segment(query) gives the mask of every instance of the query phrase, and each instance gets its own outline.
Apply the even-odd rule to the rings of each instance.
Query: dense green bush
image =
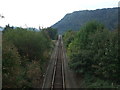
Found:
[[[43,76],[40,66],[40,62],[38,61],[32,61],[31,63],[27,64],[27,67],[26,70],[27,68],[26,73],[27,84],[28,82],[27,87],[37,88],[41,88],[40,84],[41,84],[42,81],[40,80],[43,78],[42,74]]]
[[[45,32],[40,32],[30,31],[20,28],[16,28],[18,29],[13,29],[8,31],[4,33],[3,37],[9,41],[11,41],[18,49],[19,54],[24,58],[24,57],[30,60],[30,61],[35,60],[43,60],[45,58],[47,58],[43,56],[44,52],[50,51],[49,50],[51,47],[51,43],[50,39],[46,36],[47,35],[43,33]]]
[[[49,35],[48,36],[53,40],[56,40],[57,38],[57,29],[54,29],[50,27],[46,28],[41,30],[45,32]]]
[[[68,45],[68,51],[67,51],[70,58],[69,64],[70,68],[74,70],[75,72],[85,74],[93,75],[102,79],[110,81],[116,84],[116,83],[120,83],[120,80],[119,75],[120,77],[119,68],[120,62],[118,59],[118,34],[117,30],[113,31],[110,31],[104,28],[104,25],[101,24],[95,21],[94,21],[87,23],[78,33],[78,34],[74,36],[74,40]]]
[[[43,74],[45,71],[46,65],[50,58],[52,47],[53,49],[53,43],[51,39],[48,34],[49,33],[43,32],[45,31],[40,31],[38,32],[21,28],[14,28],[16,29],[9,27],[11,26],[7,26],[3,32],[3,50],[2,48],[3,56],[3,88],[35,88],[40,87],[41,83],[43,79]]]
[[[64,33],[63,38],[65,40],[63,40],[65,44],[65,47],[69,47],[68,46],[74,39],[75,34],[76,36],[76,32],[71,30],[68,30],[68,31]]]
[[[16,47],[11,43],[5,40],[3,40],[3,48],[2,53],[3,51],[2,55],[2,59],[3,57],[2,62],[2,70],[3,68],[2,73],[3,73],[2,76],[3,80],[2,84],[3,82],[3,87],[6,88],[15,88],[19,86],[20,84],[20,80],[19,82],[21,70],[20,67],[21,61],[20,56],[18,52]]]

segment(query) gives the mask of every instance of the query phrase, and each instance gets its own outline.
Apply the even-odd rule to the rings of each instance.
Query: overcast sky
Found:
[[[0,17],[0,26],[4,26],[9,23],[11,25],[15,26],[19,26],[26,27],[26,24],[29,27],[33,27],[38,28],[39,26],[44,27],[48,27],[52,25],[58,21],[66,15],[64,14],[70,13],[74,11],[85,10],[92,10],[104,8],[108,8],[117,7],[118,5],[119,0],[0,0],[0,14],[5,16],[5,18],[1,19]]]

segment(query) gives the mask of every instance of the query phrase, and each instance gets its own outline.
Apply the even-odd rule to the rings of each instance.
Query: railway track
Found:
[[[73,77],[75,77],[74,72],[71,71],[68,66],[68,62],[65,49],[64,46],[64,44],[62,40],[62,36],[59,35],[58,40],[57,39],[56,44],[50,59],[49,64],[47,68],[46,73],[45,72],[42,88],[42,90],[46,90],[46,88],[50,90],[55,90],[55,89],[57,90],[57,88],[61,90],[66,90],[68,88],[71,90],[73,89],[71,88],[79,88],[78,84],[74,81],[77,80]]]
[[[64,55],[63,50],[64,52],[63,47],[62,37],[63,36],[59,35],[56,45],[56,46],[53,53],[51,57],[51,59],[49,63],[49,65],[46,72],[43,83],[42,88],[42,90],[46,89],[44,88],[49,88],[51,90],[55,90],[56,88],[60,88],[60,90],[65,90],[66,87],[65,82],[65,73],[64,69],[65,71],[64,66],[64,60],[63,53]]]
[[[50,86],[51,90],[54,90],[54,88],[59,88],[65,90],[65,82],[64,73],[64,69],[63,56],[62,57],[63,53],[63,49],[62,51],[63,47],[61,41],[62,43],[62,36],[59,36],[58,41],[58,47],[57,45],[58,49],[56,55],[57,55],[56,58],[54,65],[53,74],[52,76],[51,87]]]

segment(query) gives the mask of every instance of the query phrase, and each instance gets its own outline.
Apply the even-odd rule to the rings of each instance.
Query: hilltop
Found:
[[[81,26],[90,21],[93,20],[100,22],[106,26],[106,28],[111,29],[109,30],[113,30],[117,28],[118,18],[118,8],[117,7],[113,8],[107,8],[92,10],[91,10],[75,11],[75,12],[67,14],[59,21],[50,27],[58,29],[58,33],[61,34],[65,32],[67,30],[78,30],[82,27]]]

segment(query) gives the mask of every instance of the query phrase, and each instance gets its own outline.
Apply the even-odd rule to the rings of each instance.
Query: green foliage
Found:
[[[8,31],[4,34],[4,38],[8,39],[7,40],[12,42],[18,49],[20,55],[23,56],[24,56],[30,60],[39,60],[44,58],[43,55],[43,51],[46,51],[50,49],[50,47],[51,43],[49,38],[42,32],[38,32],[25,30],[21,28],[17,28],[17,29],[10,30]]]
[[[47,33],[52,40],[56,40],[57,38],[57,30],[50,27],[48,28],[43,29],[43,31]]]
[[[106,30],[107,31],[101,32],[97,32],[89,38],[93,40],[92,41],[90,45],[90,49],[92,50],[92,48],[94,52],[93,55],[94,53],[93,60],[92,69],[95,70],[94,72],[96,75],[103,76],[103,77],[108,79],[109,80],[111,79],[113,81],[117,81],[118,83],[119,79],[119,67],[118,52],[118,33],[116,32],[110,32]]]
[[[69,47],[68,46],[74,39],[74,37],[76,34],[77,33],[71,30],[70,30],[66,32],[65,32],[63,36],[64,41],[65,45],[65,47]]]
[[[21,72],[20,65],[21,59],[20,61],[20,56],[15,46],[11,43],[5,40],[3,40],[3,48],[2,53],[3,51],[2,55],[2,59],[3,57],[2,62],[2,68],[3,70],[2,71],[3,75],[2,73],[3,83],[3,87],[6,88],[17,88],[15,87],[19,86],[20,82],[19,84],[20,80],[19,82],[19,77]]]
[[[27,66],[26,70],[27,68],[26,73],[27,84],[26,85],[28,89],[28,87],[31,88],[40,88],[40,84],[42,77],[43,79],[42,74],[43,76],[40,66],[41,65],[39,61],[32,61],[31,63],[27,64]]]
[[[85,83],[85,86],[82,87],[87,88],[104,88],[102,89],[107,88],[111,88],[115,89],[117,87],[112,84],[114,83],[111,83],[105,80],[102,80],[93,76],[87,75],[85,75],[85,76],[84,80],[85,78],[84,82],[81,83]]]
[[[45,69],[45,65],[46,65],[50,57],[50,54],[53,44],[48,34],[49,33],[47,33],[43,31],[37,32],[31,30],[27,30],[22,28],[11,29],[13,28],[6,28],[8,29],[2,32],[4,32],[3,35],[3,88],[35,88],[39,87],[40,89],[40,85],[43,77],[42,78]]]
[[[81,29],[75,37],[74,35],[74,40],[69,44],[67,48],[68,51],[67,51],[70,58],[69,64],[70,68],[74,70],[75,72],[85,74],[93,75],[102,79],[108,80],[116,84],[119,83],[120,83],[119,80],[120,82],[119,75],[120,77],[119,68],[120,62],[118,58],[118,33],[115,29],[115,31],[110,31],[105,29],[103,25],[95,21],[91,21],[93,22],[89,22],[83,27]]]

